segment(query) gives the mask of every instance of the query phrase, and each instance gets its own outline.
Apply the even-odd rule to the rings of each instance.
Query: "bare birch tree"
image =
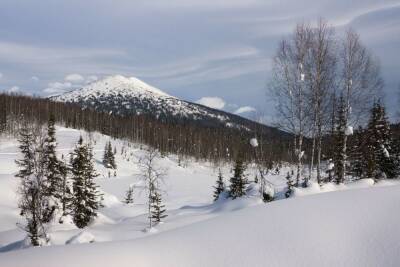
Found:
[[[298,24],[291,38],[282,40],[280,44],[276,55],[273,60],[273,66],[272,79],[270,88],[272,96],[275,100],[277,112],[280,120],[277,126],[282,129],[294,134],[293,147],[293,152],[294,158],[297,163],[296,184],[298,187],[302,170],[302,159],[304,154],[303,149],[303,139],[306,134],[306,129],[308,117],[308,104],[306,100],[305,87],[305,62],[310,45],[311,37],[310,27],[305,24]]]
[[[140,178],[144,181],[146,192],[148,198],[147,202],[147,206],[149,223],[149,228],[151,228],[163,218],[167,215],[164,214],[165,211],[161,202],[161,184],[164,178],[167,174],[167,170],[159,166],[158,166],[157,162],[160,157],[159,151],[153,148],[148,148],[143,156],[139,160],[139,167],[141,171]]]
[[[340,54],[340,68],[339,77],[340,83],[339,90],[344,99],[344,122],[347,128],[351,125],[361,124],[364,123],[369,110],[376,99],[381,96],[383,85],[383,81],[380,74],[380,67],[377,61],[372,56],[361,42],[358,34],[350,28],[346,33],[345,37],[342,43]],[[348,134],[344,134],[342,142],[343,143],[342,152],[346,161],[347,156],[347,138]],[[346,173],[346,163],[344,161],[338,180],[343,181]]]

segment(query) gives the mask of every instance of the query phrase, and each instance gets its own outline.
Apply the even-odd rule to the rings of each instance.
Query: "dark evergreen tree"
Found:
[[[43,155],[44,173],[46,180],[46,194],[53,200],[48,213],[49,215],[48,220],[50,221],[54,215],[54,211],[61,205],[61,201],[63,192],[63,179],[60,168],[60,162],[57,157],[56,152],[56,148],[57,144],[55,135],[56,133],[54,116],[50,115],[48,122],[47,131],[47,135],[44,140],[43,145]]]
[[[288,172],[286,176],[287,184],[287,191],[285,193],[285,197],[288,198],[292,195],[293,192],[294,182],[292,179],[292,177],[289,172]]]
[[[21,210],[21,214],[25,217],[27,224],[22,227],[28,234],[30,241],[33,246],[39,246],[48,242],[48,238],[46,232],[45,223],[48,217],[49,201],[46,190],[43,165],[42,164],[42,159],[43,151],[37,147],[37,144],[34,136],[26,124],[21,129],[19,139],[20,144],[19,147],[22,154],[22,159],[15,161],[19,168],[19,172],[15,176],[20,178],[19,192],[20,196],[19,203],[19,207]]]
[[[234,168],[234,173],[232,178],[231,176],[230,183],[229,196],[233,199],[246,195],[246,192],[248,181],[244,173],[245,171],[245,166],[243,161],[241,157],[239,156],[236,160]]]
[[[132,186],[129,186],[128,191],[127,189],[126,196],[124,202],[127,204],[132,204],[134,201],[133,197],[134,197],[133,195],[134,191]]]
[[[371,117],[368,126],[368,164],[368,173],[369,177],[374,177],[375,179],[388,178],[395,178],[399,173],[398,159],[394,149],[392,149],[393,142],[389,122],[387,118],[384,106],[378,100],[374,105],[371,111]]]
[[[115,154],[117,154],[113,152],[111,141],[107,142],[106,144],[103,159],[103,164],[106,168],[115,169],[117,168],[115,160]],[[110,174],[109,176],[111,176]]]
[[[159,223],[161,222],[163,218],[167,217],[166,212],[165,205],[163,205],[161,195],[157,187],[154,186],[152,191],[151,204],[151,211],[150,215],[155,223]]]
[[[218,177],[216,184],[217,185],[213,188],[215,189],[214,194],[214,201],[217,201],[219,198],[221,193],[225,191],[225,185],[223,179],[222,173],[221,170],[219,170]]]
[[[101,205],[101,196],[98,191],[95,183],[94,178],[98,176],[94,169],[92,159],[92,154],[90,146],[83,144],[83,140],[81,136],[78,143],[71,156],[71,161],[70,166],[73,182],[73,196],[71,204],[72,206],[72,211],[73,220],[77,227],[80,228],[87,226],[91,219],[97,216],[97,211]]]
[[[369,153],[368,152],[365,145],[365,134],[362,128],[360,127],[355,131],[354,135],[352,148],[350,150],[349,157],[350,167],[348,173],[350,175],[357,178],[361,178],[365,177],[367,168],[368,166],[366,158],[366,153]]]
[[[335,141],[334,158],[334,162],[336,181],[338,184],[344,182],[344,173],[346,161],[345,142],[344,144],[347,124],[346,126],[345,111],[345,105],[344,98],[341,96],[339,100],[339,103],[337,112],[335,132]]]
[[[35,139],[32,133],[26,124],[20,129],[18,141],[19,143],[19,149],[22,154],[22,159],[16,161],[17,166],[19,167],[19,171],[15,176],[21,179],[21,186],[24,187],[26,183],[28,183],[31,177],[34,173],[35,151],[34,145]],[[20,206],[20,214],[22,215],[25,213],[24,206]]]

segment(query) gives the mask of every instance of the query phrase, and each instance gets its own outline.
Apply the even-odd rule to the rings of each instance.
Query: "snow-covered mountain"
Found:
[[[165,122],[172,122],[201,125],[208,127],[231,127],[241,129],[252,129],[256,123],[242,117],[219,110],[214,109],[198,104],[176,98],[136,78],[132,77],[128,78],[120,75],[116,75],[107,77],[101,80],[94,82],[79,89],[60,95],[51,97],[52,100],[71,103],[76,103],[86,108],[92,108],[98,111],[121,115],[144,114]],[[268,132],[273,129],[265,126]]]

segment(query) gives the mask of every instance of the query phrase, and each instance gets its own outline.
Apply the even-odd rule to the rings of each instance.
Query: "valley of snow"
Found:
[[[17,207],[17,194],[18,178],[13,177],[18,169],[14,162],[19,156],[17,140],[10,138],[0,137],[0,267],[37,266],[179,266],[185,267],[192,266],[400,266],[400,187],[395,181],[386,181],[376,184],[369,178],[345,185],[326,184],[322,188],[313,182],[309,188],[295,190],[292,198],[284,200],[283,193],[286,186],[285,176],[289,168],[284,166],[279,174],[269,174],[268,179],[275,187],[277,201],[264,204],[259,198],[257,188],[254,183],[250,183],[249,196],[234,200],[222,198],[214,203],[212,194],[217,176],[217,169],[210,163],[185,160],[180,167],[176,156],[160,158],[159,165],[169,169],[165,180],[163,198],[166,204],[168,217],[161,223],[147,232],[146,196],[139,175],[138,160],[144,152],[139,144],[130,144],[121,140],[111,140],[117,151],[117,176],[108,177],[108,171],[101,164],[105,144],[110,138],[93,132],[96,168],[100,175],[96,180],[104,196],[104,207],[100,209],[98,217],[86,229],[78,229],[68,220],[62,224],[54,222],[49,230],[51,246],[38,248],[26,248],[25,234],[15,223],[24,223]],[[81,134],[86,141],[90,138],[84,131],[57,127],[58,154],[68,156]],[[127,205],[122,202],[130,185],[134,187],[134,203]],[[226,184],[231,176],[230,165],[222,168]],[[247,172],[250,182],[254,179],[255,171],[250,168]],[[126,156],[121,155],[121,147],[126,148]]]

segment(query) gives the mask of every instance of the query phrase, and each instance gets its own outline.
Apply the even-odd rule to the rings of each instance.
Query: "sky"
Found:
[[[267,83],[270,75],[271,61],[279,40],[291,33],[296,23],[304,21],[312,23],[323,17],[340,32],[350,26],[357,30],[364,44],[379,58],[385,83],[386,102],[390,113],[394,114],[398,106],[397,89],[400,82],[400,1],[372,0],[177,0],[24,0],[0,0],[0,90],[45,96],[71,90],[108,75],[119,74],[136,77],[170,94],[186,100],[200,103],[249,117],[263,116],[266,122],[274,119],[273,105],[267,95]]]

